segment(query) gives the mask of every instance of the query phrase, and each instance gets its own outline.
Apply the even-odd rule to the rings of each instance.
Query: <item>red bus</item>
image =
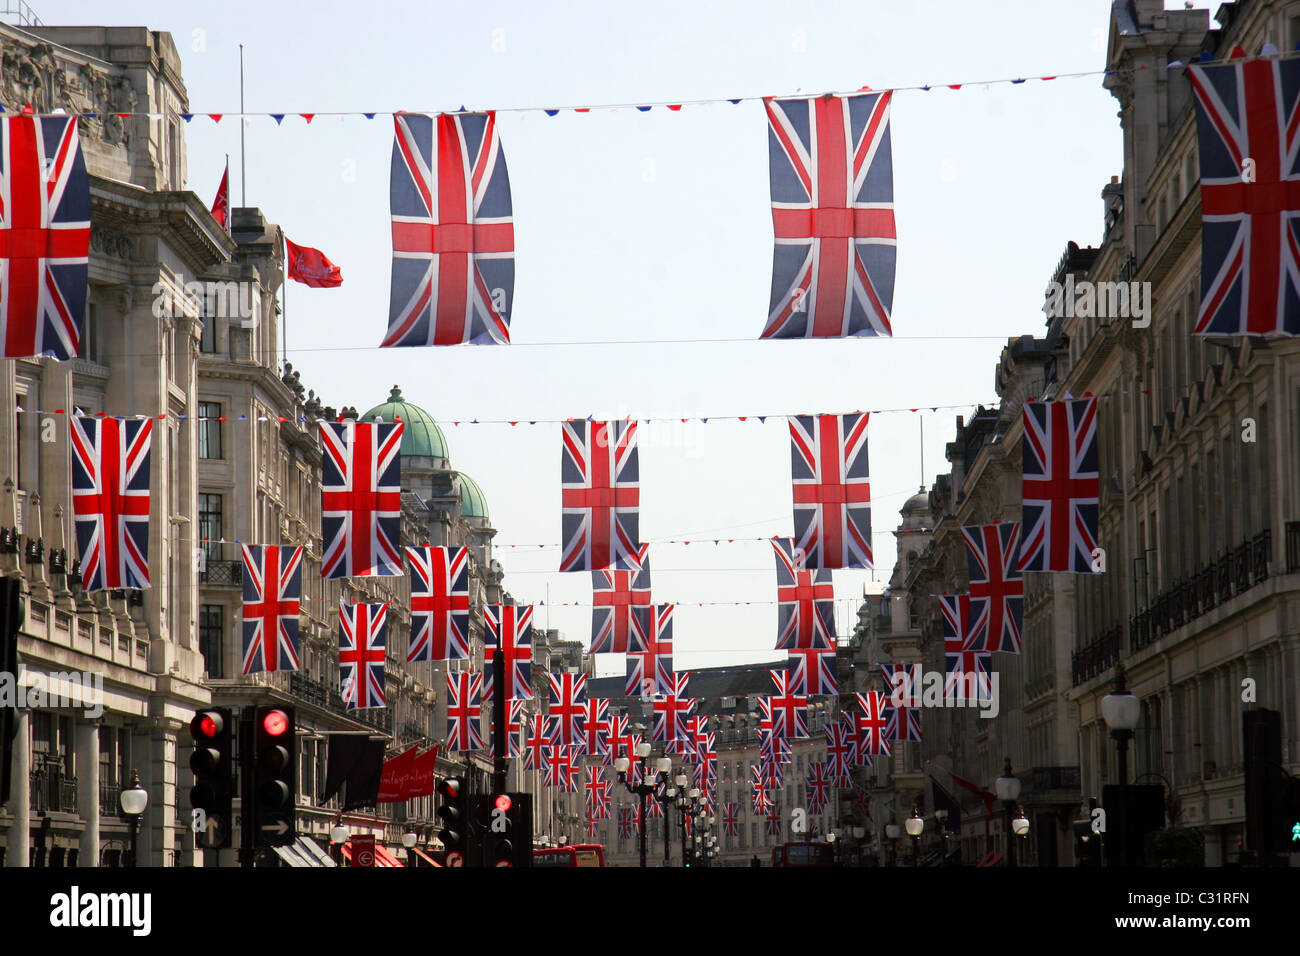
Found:
[[[777,867],[831,867],[835,866],[833,845],[827,843],[811,842],[792,842],[778,845],[772,849],[772,866]]]
[[[533,849],[533,866],[558,867],[602,867],[606,866],[602,844],[578,844],[548,849]]]

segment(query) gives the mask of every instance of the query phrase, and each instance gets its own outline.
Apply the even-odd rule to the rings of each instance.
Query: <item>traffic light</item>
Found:
[[[1073,828],[1076,866],[1083,867],[1100,867],[1102,855],[1101,849],[1102,835],[1098,832],[1094,831],[1092,819],[1073,820]]]
[[[1286,776],[1280,781],[1279,814],[1279,831],[1274,838],[1283,853],[1300,853],[1300,778]]]
[[[254,731],[253,812],[251,816],[257,844],[267,846],[285,846],[293,843],[296,837],[295,813],[297,754],[294,709],[287,707],[257,707],[255,714]]]
[[[531,794],[502,793],[473,799],[472,817],[476,828],[482,835],[479,841],[482,867],[507,867],[530,866],[532,858]]]
[[[196,780],[190,794],[191,826],[198,846],[207,849],[217,849],[231,846],[232,803],[234,795],[233,723],[231,710],[224,708],[211,708],[197,712],[189,725],[195,748],[190,759],[190,766]]]
[[[461,867],[475,865],[469,860],[470,850],[468,808],[464,782],[460,778],[450,777],[439,781],[436,789],[439,799],[438,815],[442,822],[439,837],[445,848],[445,865],[449,867]]]

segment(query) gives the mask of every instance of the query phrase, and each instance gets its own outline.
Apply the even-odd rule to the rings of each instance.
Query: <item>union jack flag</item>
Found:
[[[399,452],[404,423],[321,422],[321,441],[323,453],[321,523],[323,540],[322,577],[329,579],[353,576],[398,575],[402,573],[399,542],[401,505]]]
[[[243,580],[243,674],[299,669],[298,647],[303,547],[282,547],[241,545],[241,551],[245,572]]]
[[[609,816],[611,784],[604,779],[601,766],[586,766],[585,771],[585,791],[586,803],[589,817],[593,819],[603,819]]]
[[[717,764],[716,733],[707,733],[698,753],[698,761],[695,766],[695,782],[707,798],[711,798],[716,791],[717,779]]]
[[[467,548],[425,547],[406,547],[406,551],[411,567],[411,638],[407,662],[468,659],[469,655],[469,557]]]
[[[774,800],[768,804],[766,823],[766,831],[769,836],[778,837],[782,835],[784,831],[782,816],[779,804]]]
[[[1194,331],[1198,334],[1300,334],[1300,248],[1294,235],[1300,210],[1300,66],[1293,60],[1255,59],[1247,62],[1190,67],[1189,75],[1197,106],[1202,215],[1201,305]],[[1253,177],[1247,180],[1245,171],[1253,167]]]
[[[1096,398],[1026,403],[1024,409],[1022,514],[1024,531],[1018,571],[1092,572],[1093,551],[1097,548],[1099,493],[1099,466],[1096,424]]]
[[[656,719],[653,737],[655,741],[672,743],[683,739],[684,735],[683,717],[695,709],[696,701],[686,696],[690,672],[675,672],[671,676],[667,692],[654,700],[653,707]]]
[[[827,741],[827,750],[826,769],[835,786],[846,787],[852,783],[852,768],[857,762],[857,743],[855,729],[845,721],[836,721],[823,726]]]
[[[968,648],[972,602],[969,594],[938,595],[940,609],[943,617],[946,677],[945,682],[945,699],[953,700],[992,701],[991,668],[992,654]]]
[[[560,744],[552,743],[546,747],[546,786],[562,788],[568,793],[570,777],[570,769],[568,759],[568,748]],[[552,722],[548,720],[547,723],[553,726]]]
[[[803,648],[789,650],[788,657],[796,662],[793,672],[793,680],[795,692],[806,696],[823,695],[836,695],[838,691],[836,671],[836,649],[832,646],[825,648]]]
[[[447,714],[448,726],[447,751],[464,752],[481,750],[484,746],[481,730],[482,675],[464,671],[446,673],[448,691]]]
[[[646,650],[629,652],[626,657],[628,670],[625,692],[628,696],[640,696],[645,697],[668,693],[672,684],[673,666],[672,662],[673,604],[652,606],[651,640]]]
[[[89,179],[80,146],[76,119],[65,117],[40,117],[22,114],[5,116],[0,124],[0,342],[4,359],[48,355],[62,361],[78,356],[82,318],[86,311],[89,243],[91,233]]]
[[[888,665],[881,665],[885,680],[887,705],[884,711],[886,717],[885,738],[892,741],[905,740],[921,740],[919,682],[921,669],[919,664],[909,665],[902,663],[895,663],[892,668]]]
[[[563,752],[561,757],[562,767],[565,777],[563,789],[567,793],[577,793],[580,785],[581,767],[578,761],[579,754],[576,747],[564,746],[560,748]]]
[[[792,675],[785,671],[769,671],[776,688],[776,693],[768,698],[772,716],[772,732],[774,736],[783,738],[808,736],[807,725],[807,697],[795,693],[792,684]]]
[[[739,833],[739,806],[734,802],[726,802],[722,804],[722,818],[724,834],[729,837],[736,837]]]
[[[807,775],[807,789],[809,805],[809,813],[816,815],[821,813],[829,799],[829,791],[832,784],[832,780],[823,763],[815,762],[810,765]]]
[[[977,631],[968,637],[971,649],[1019,653],[1023,613],[1023,575],[1018,571],[1020,523],[1004,523],[963,528],[962,533],[967,545],[970,583],[969,590],[973,608],[977,603],[981,606],[974,614]]]
[[[792,455],[793,507],[796,555],[801,550],[805,569],[873,568],[872,558],[867,430],[868,412],[843,415],[796,416],[789,419]]]
[[[610,723],[608,717],[609,699],[588,697],[584,705],[584,712],[582,717],[583,735],[583,748],[589,756],[607,756],[610,748],[606,737],[610,730]]]
[[[766,814],[769,804],[767,781],[759,766],[755,765],[751,767],[751,797],[754,814]]]
[[[73,509],[81,563],[82,586],[86,591],[149,587],[148,547],[149,541],[151,419],[135,420],[71,417]]]
[[[577,747],[583,744],[584,735],[582,720],[585,714],[585,691],[586,675],[566,673],[548,675],[551,694],[550,709],[552,741],[570,747]]]
[[[630,807],[618,807],[618,835],[620,840],[630,840],[635,837],[636,829],[636,808]]]
[[[759,766],[759,774],[764,783],[766,789],[772,791],[778,790],[784,786],[784,767],[782,762],[773,760],[761,760]]]
[[[834,647],[834,594],[831,570],[807,570],[801,566],[802,552],[797,558],[790,538],[773,539],[777,579],[778,615],[778,638],[775,649],[826,649]]]
[[[610,767],[619,756],[627,756],[631,762],[636,760],[633,745],[633,737],[629,730],[629,718],[622,714],[615,714],[608,717],[607,732],[604,764]]]
[[[896,249],[889,112],[891,92],[838,97],[830,94],[813,99],[765,99],[769,127],[769,160],[775,241],[772,292],[764,338],[788,338],[892,335],[890,320],[894,283]]]
[[[589,817],[587,823],[587,834],[590,839],[594,840],[599,835],[599,825],[594,817]]]
[[[857,746],[859,758],[865,755],[891,754],[891,750],[886,732],[885,695],[879,692],[869,691],[856,694],[860,710],[856,716]]]
[[[550,742],[546,732],[545,720],[540,714],[529,718],[529,730],[524,745],[524,769],[529,769],[545,771],[548,765],[548,754]],[[526,702],[518,701],[519,705]]]
[[[611,568],[636,571],[642,554],[639,538],[639,470],[636,422],[593,422],[585,420],[569,420],[562,424],[562,555],[559,571],[601,570]]]
[[[648,557],[648,544],[642,544],[639,554],[639,569],[634,571],[611,569],[593,571],[592,653],[625,653],[629,651],[644,651],[649,644],[651,629],[651,587]]]
[[[523,755],[526,743],[525,724],[525,712],[526,702],[521,700],[507,700],[507,727],[506,731],[508,752],[507,757],[516,758]]]
[[[354,605],[340,604],[339,658],[342,692],[346,710],[385,707],[386,604],[359,603]]]
[[[515,270],[513,219],[508,175],[493,112],[427,115],[396,114],[390,180],[393,256],[388,330],[381,346],[411,346],[508,343]]]
[[[485,634],[484,679],[483,696],[492,699],[494,692],[495,654],[499,647],[504,659],[504,677],[507,700],[524,700],[533,698],[531,687],[531,630],[532,606],[500,605],[486,605],[484,611]]]

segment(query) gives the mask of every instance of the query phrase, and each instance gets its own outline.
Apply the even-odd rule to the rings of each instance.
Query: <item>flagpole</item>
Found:
[[[244,46],[241,42],[239,46],[240,54],[240,110],[241,174],[241,206],[247,208],[246,194],[245,134],[244,113],[245,109],[244,94]]]
[[[286,271],[282,278],[281,289],[282,300],[280,321],[282,334],[282,365],[287,362],[287,290],[289,282],[288,274],[287,249],[286,250]]]
[[[228,235],[231,235],[232,227],[232,211],[230,207],[229,190],[229,153],[225,153],[225,171],[224,178],[227,204],[225,225]]]

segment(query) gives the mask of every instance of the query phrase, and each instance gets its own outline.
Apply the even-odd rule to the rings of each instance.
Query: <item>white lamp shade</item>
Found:
[[[120,803],[123,813],[130,815],[138,815],[144,812],[148,804],[148,792],[140,786],[120,791]]]
[[[1025,816],[1019,816],[1012,820],[1013,833],[1018,836],[1024,836],[1029,832],[1030,826],[1030,822]]]
[[[886,825],[885,829],[887,838],[893,840],[898,838],[901,834],[901,829],[896,823],[891,823]]]
[[[1019,797],[1021,789],[1021,784],[1018,778],[1014,776],[1001,776],[995,780],[995,790],[999,799],[1006,801],[1015,801]]]
[[[661,773],[667,774],[671,772],[672,768],[672,761],[670,757],[665,756],[658,759],[657,764],[657,770]]]
[[[675,779],[676,786],[683,789],[687,786],[688,780],[685,774],[678,774]]]
[[[638,757],[645,758],[650,755],[652,748],[650,742],[643,742],[637,745],[636,752]]]
[[[678,792],[677,788],[674,786],[668,788],[666,792],[667,797],[671,799],[675,798]]]
[[[1132,731],[1137,727],[1140,717],[1141,704],[1139,698],[1130,693],[1118,694],[1111,693],[1103,698],[1101,704],[1102,715],[1109,729],[1113,731]]]
[[[916,837],[920,836],[924,828],[924,820],[919,817],[909,817],[905,822],[906,831],[910,837]]]
[[[617,757],[614,763],[614,766],[617,773],[624,774],[628,771],[630,764],[629,758],[625,757]]]
[[[698,799],[700,792],[698,788],[691,788],[688,793],[689,798],[693,800]]]
[[[345,843],[349,836],[349,832],[347,828],[342,826],[336,826],[331,829],[330,834],[331,842],[338,844]]]
[[[414,832],[408,832],[403,834],[402,839],[402,843],[405,848],[410,849],[416,845],[418,838]]]
[[[836,840],[838,835],[834,830],[826,834],[826,840],[828,843],[832,843]]]

